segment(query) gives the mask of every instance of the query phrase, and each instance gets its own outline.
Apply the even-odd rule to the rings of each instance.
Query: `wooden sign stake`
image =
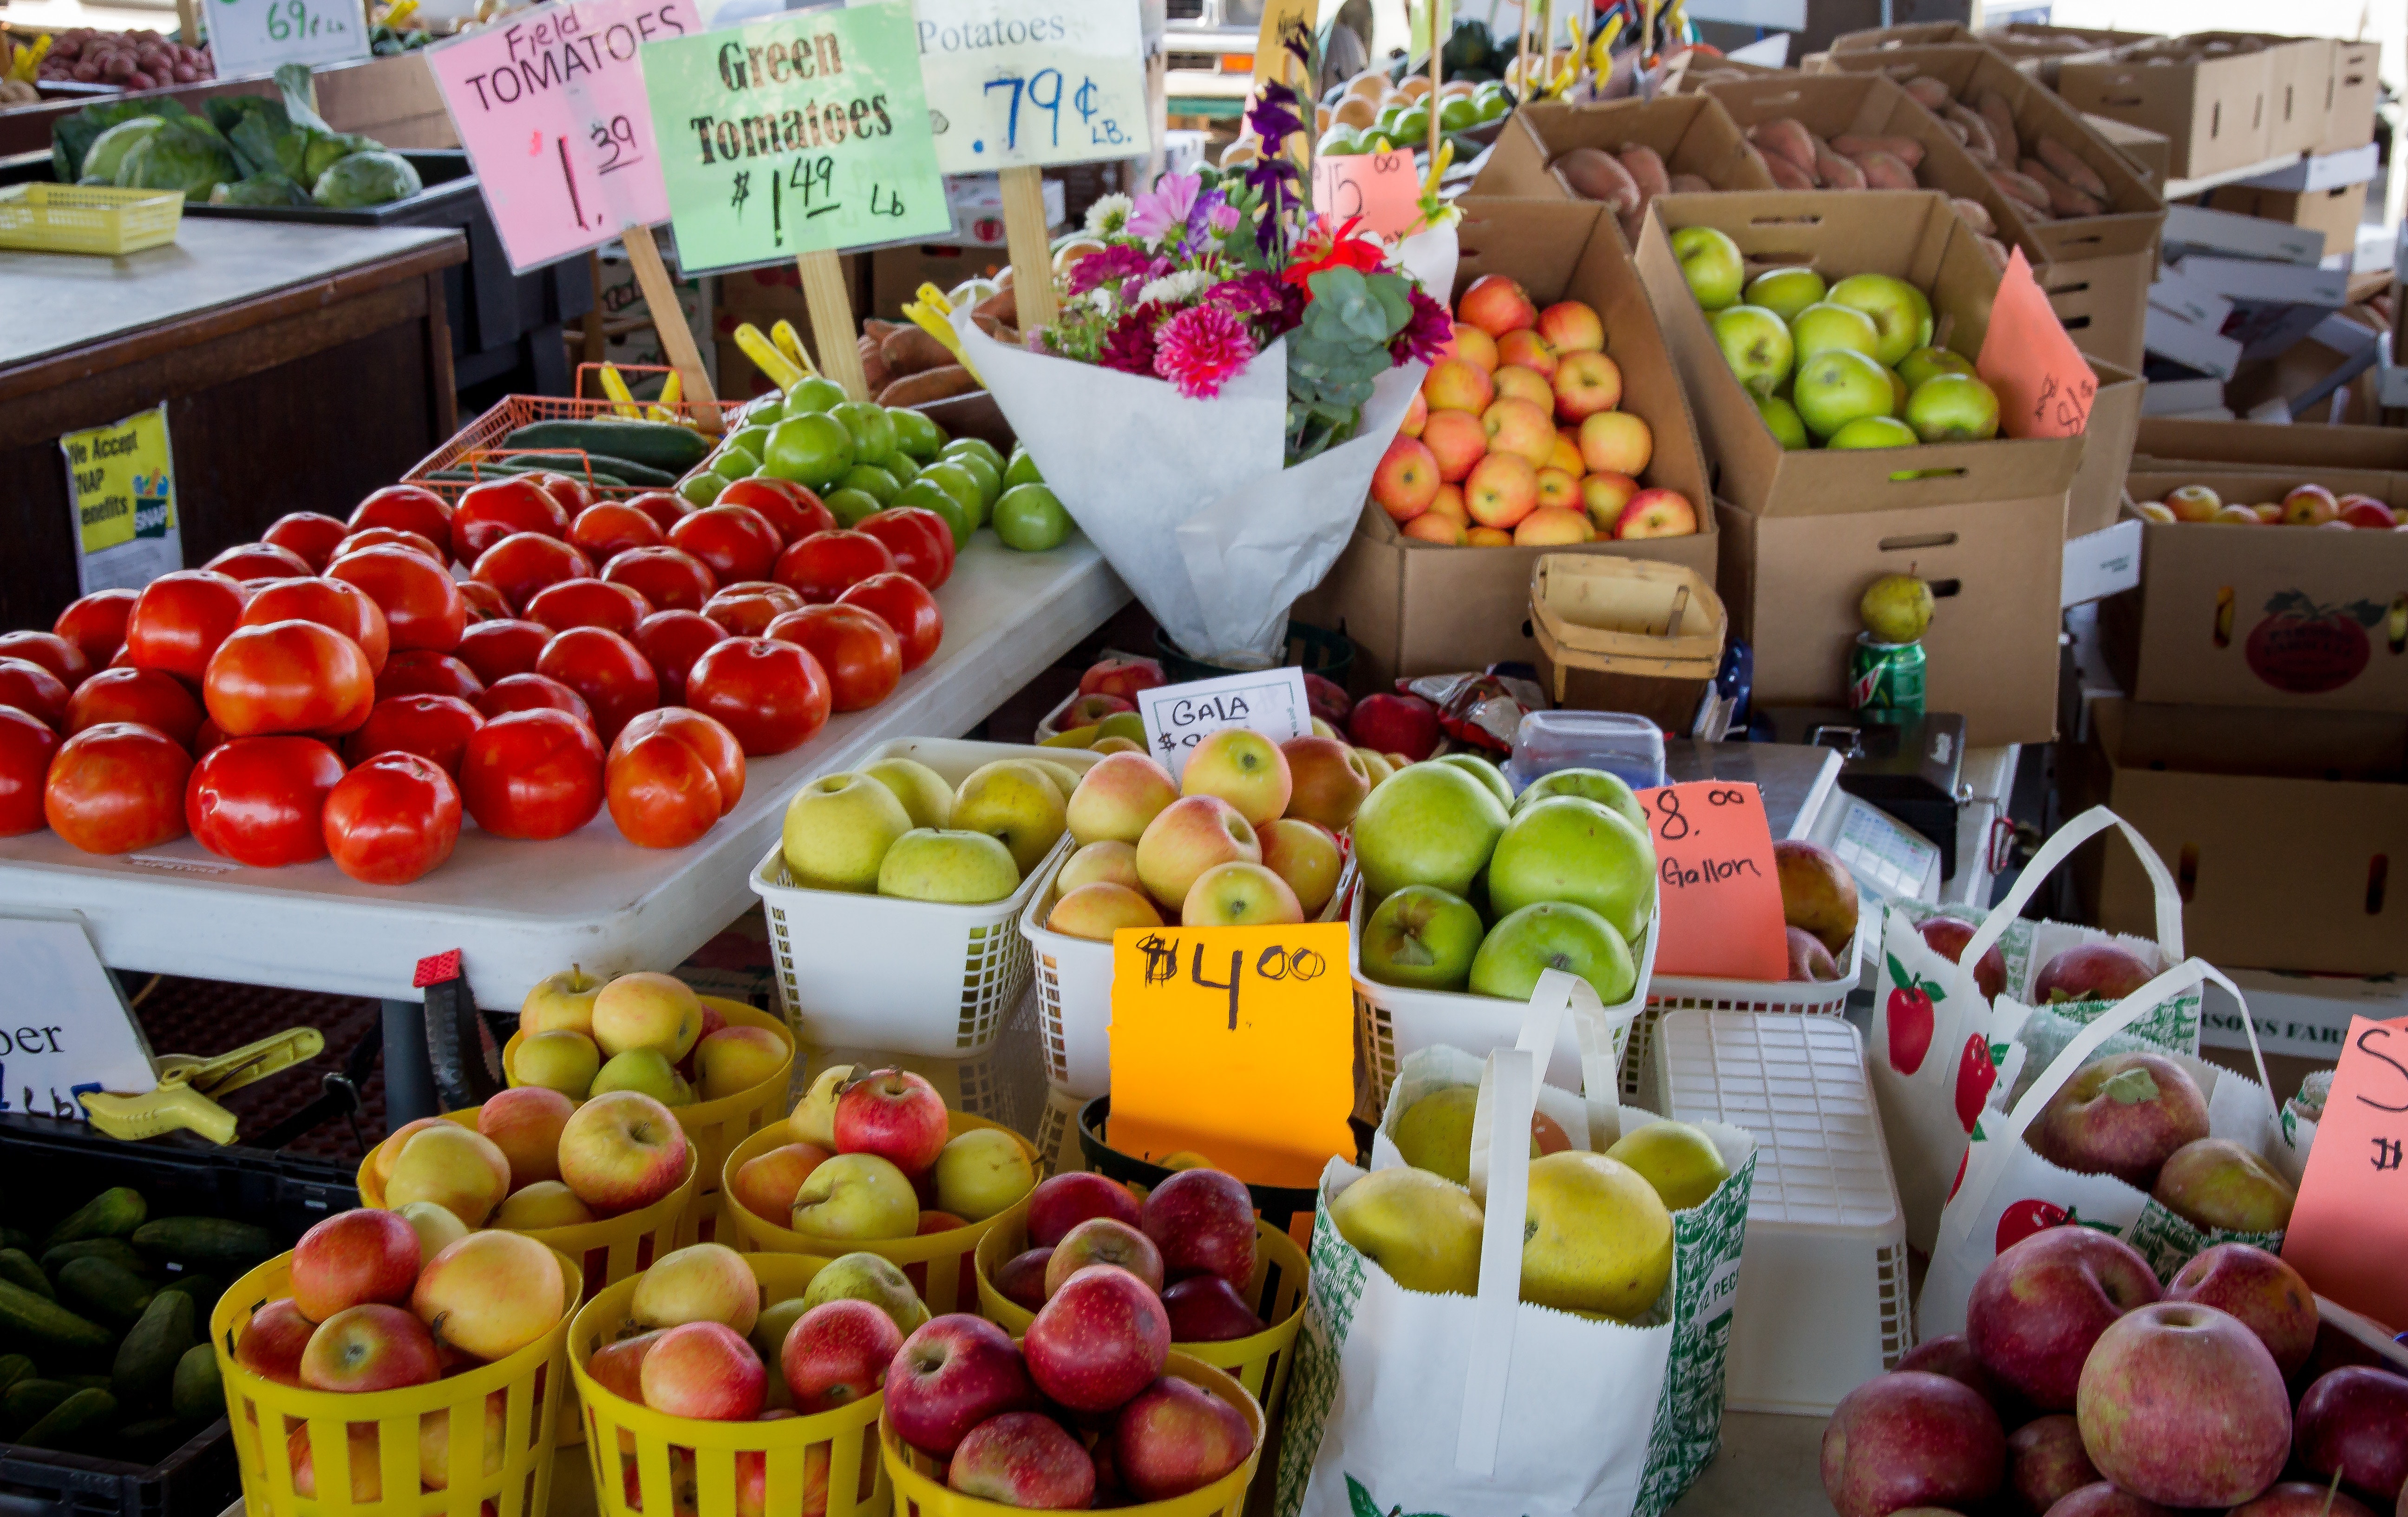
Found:
[[[1444,39],[1440,36],[1441,0],[1428,0],[1428,28],[1430,38],[1428,65],[1431,89],[1428,99],[1429,110],[1428,149],[1431,166],[1436,166],[1442,136],[1439,90],[1442,84],[1441,50]]]
[[[179,19],[180,41],[187,47],[198,48],[201,44],[196,0],[176,0],[176,8]]]
[[[822,373],[836,382],[852,400],[872,400],[857,345],[857,329],[838,254],[828,250],[799,254],[796,263]]]
[[[998,175],[1010,260],[1014,272],[1014,289],[1018,327],[1024,333],[1054,325],[1059,314],[1051,276],[1052,259],[1044,205],[1042,170],[1035,166],[1001,168]]]
[[[701,402],[693,416],[703,432],[716,436],[723,430],[712,385],[650,227],[630,227],[623,234],[623,243],[670,366],[681,377],[681,392],[687,399]]]

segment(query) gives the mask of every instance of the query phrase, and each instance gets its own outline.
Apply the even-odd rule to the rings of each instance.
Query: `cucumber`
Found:
[[[109,1390],[112,1384],[112,1377],[105,1374],[73,1374],[60,1377],[64,1383],[77,1390],[92,1389]]]
[[[16,1438],[21,1445],[37,1448],[64,1448],[103,1429],[115,1419],[119,1404],[108,1391],[93,1389],[76,1391]]]
[[[677,424],[623,419],[538,421],[514,429],[504,441],[505,447],[581,448],[592,454],[603,454],[675,474],[686,471],[701,461],[709,450],[709,442],[695,429]]]
[[[138,1321],[156,1294],[150,1284],[108,1260],[86,1257],[68,1261],[58,1273],[58,1284],[64,1301],[96,1320],[123,1330]]]
[[[231,1274],[249,1268],[281,1250],[275,1234],[254,1224],[209,1217],[177,1217],[147,1222],[133,1234],[134,1245],[151,1259],[176,1263],[187,1268]]]
[[[111,1349],[116,1338],[114,1334],[55,1302],[0,1279],[0,1338],[36,1349],[96,1351]]]
[[[637,461],[602,454],[588,455],[597,483],[606,470],[624,484],[631,485],[638,484],[666,487],[676,483],[677,475]]]
[[[64,1380],[36,1379],[21,1380],[0,1394],[0,1423],[13,1431],[30,1426],[78,1392],[79,1388]]]
[[[38,1264],[24,1251],[14,1249],[0,1250],[0,1278],[43,1296],[55,1299],[55,1291]]]
[[[113,1365],[111,1389],[122,1405],[131,1408],[148,1408],[168,1402],[179,1362],[195,1344],[195,1304],[191,1294],[168,1290],[156,1295],[120,1344]]]
[[[32,1255],[36,1250],[36,1241],[32,1234],[21,1228],[0,1226],[0,1248],[15,1249]]]
[[[60,1245],[45,1251],[41,1259],[41,1268],[52,1278],[69,1260],[87,1257],[105,1259],[136,1275],[154,1274],[153,1266],[129,1243],[121,1237],[90,1239]]]
[[[101,1237],[128,1237],[147,1221],[147,1203],[139,1192],[128,1187],[117,1187],[102,1192],[55,1225],[44,1239],[45,1251],[64,1243]]]
[[[4,1392],[7,1387],[33,1377],[36,1373],[34,1360],[23,1354],[13,1353],[0,1356],[0,1392]]]
[[[158,1463],[186,1440],[187,1426],[173,1417],[150,1417],[119,1429],[110,1438],[109,1455],[125,1457],[130,1462],[147,1466]]]
[[[177,1362],[172,1378],[171,1407],[176,1417],[188,1423],[211,1420],[224,1414],[224,1398],[220,1368],[213,1347],[208,1343],[200,1343],[188,1350]]]
[[[203,1274],[188,1273],[175,1277],[160,1287],[160,1294],[178,1293],[189,1295],[194,1303],[196,1312],[205,1316],[217,1300],[222,1289],[212,1278]]]

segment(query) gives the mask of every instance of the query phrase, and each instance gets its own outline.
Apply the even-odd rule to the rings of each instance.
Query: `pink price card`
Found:
[[[1413,156],[1408,148],[1383,152],[1315,156],[1312,169],[1312,187],[1314,210],[1341,222],[1359,217],[1369,229],[1386,237],[1401,237],[1412,231],[1422,221],[1421,188]]]
[[[2097,390],[2096,377],[2038,285],[2022,250],[2013,250],[1994,301],[1975,370],[1998,394],[2000,433],[2011,438],[2058,439],[2083,434]]]
[[[704,29],[695,0],[581,0],[574,5],[542,5],[426,51],[425,56],[479,181],[512,267],[520,272],[601,246],[630,227],[650,226],[670,218],[638,53],[645,43],[697,35]]]
[[[2408,1019],[2382,1022],[2353,1017],[2322,1113],[2280,1252],[2318,1293],[2384,1323],[2393,1332],[2408,1329],[2408,1273],[2400,1264],[2408,1244]]]

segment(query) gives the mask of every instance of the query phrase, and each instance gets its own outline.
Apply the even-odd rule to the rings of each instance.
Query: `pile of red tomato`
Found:
[[[740,799],[747,758],[784,752],[812,738],[831,714],[873,706],[936,650],[943,628],[933,592],[952,572],[954,547],[946,521],[924,509],[885,510],[845,531],[809,488],[763,477],[738,481],[703,510],[666,491],[601,502],[567,475],[528,473],[474,484],[454,506],[425,487],[400,484],[374,492],[346,520],[295,512],[203,568],[79,599],[46,632],[0,633],[0,837],[50,828],[80,850],[118,855],[191,834],[213,853],[259,868],[332,858],[350,877],[384,886],[411,882],[449,858],[465,815],[500,837],[551,839],[581,828],[605,807],[629,842],[678,848],[700,837]]]

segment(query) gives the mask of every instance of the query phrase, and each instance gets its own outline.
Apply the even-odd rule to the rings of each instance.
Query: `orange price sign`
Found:
[[[2408,1275],[2399,1264],[2408,1247],[2408,1018],[2386,1023],[2354,1017],[2346,1034],[2281,1252],[2318,1293],[2399,1330],[2408,1326]]]
[[[1784,919],[1769,824],[1759,789],[1752,784],[1712,780],[1688,782],[1638,792],[1656,850],[1658,886],[1656,974],[1777,982],[1788,973]]]
[[[1420,183],[1410,146],[1384,152],[1315,156],[1311,173],[1313,209],[1342,222],[1358,217],[1372,230],[1384,236],[1404,236],[1421,222]]]
[[[1157,1161],[1190,1150],[1250,1183],[1302,1187],[1315,1184],[1328,1157],[1354,1154],[1356,1144],[1347,1120],[1353,1105],[1354,1020],[1347,924],[1341,922],[1256,927],[1123,929],[1115,932],[1111,1047],[1111,1106],[1108,1136],[1114,1149]]]
[[[2084,433],[2098,386],[2095,375],[2042,292],[2021,250],[2016,248],[2001,279],[1976,366],[1977,373],[1998,393],[2000,432],[2011,438],[2058,439]]]

